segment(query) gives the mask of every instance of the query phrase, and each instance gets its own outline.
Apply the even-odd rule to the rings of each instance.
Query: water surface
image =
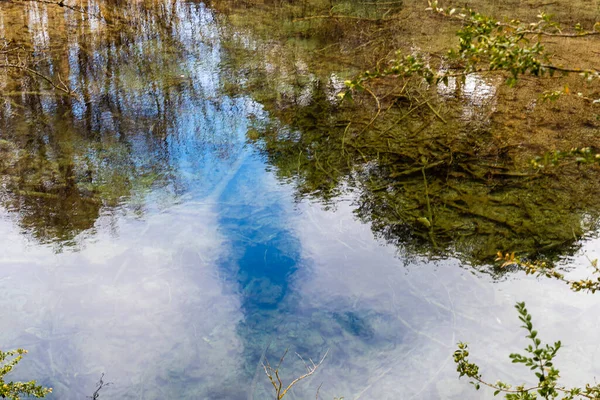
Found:
[[[202,3],[165,2],[158,17],[134,2],[136,34],[111,32],[97,19],[74,22],[75,10],[56,10],[35,4],[22,9],[5,8],[36,26],[51,23],[51,27],[31,32],[30,47],[44,53],[56,42],[66,46],[68,57],[44,59],[46,68],[60,70],[77,91],[77,97],[48,95],[27,79],[4,98],[1,117],[0,149],[3,153],[0,228],[0,314],[5,323],[0,331],[1,348],[23,347],[31,351],[15,373],[14,379],[34,379],[54,388],[52,399],[81,399],[91,395],[102,372],[111,384],[101,391],[101,399],[272,399],[272,391],[260,363],[265,355],[275,364],[287,348],[291,349],[281,369],[286,382],[303,373],[303,363],[296,355],[317,360],[330,351],[319,372],[297,386],[289,398],[313,398],[321,383],[320,398],[372,399],[483,398],[466,383],[457,380],[451,356],[458,340],[469,341],[486,376],[522,380],[521,371],[509,364],[507,354],[525,346],[511,305],[526,300],[546,340],[562,339],[567,346],[559,359],[566,382],[590,382],[600,371],[594,361],[600,354],[594,328],[600,321],[600,300],[591,295],[571,293],[564,285],[515,273],[498,281],[470,265],[462,254],[414,251],[412,236],[382,237],[374,227],[385,223],[360,213],[366,193],[338,187],[326,196],[302,195],[302,185],[285,173],[277,152],[265,152],[264,142],[252,140],[258,126],[278,127],[285,134],[299,131],[249,94],[227,95],[222,86],[237,76],[222,38],[231,36],[231,29]],[[600,243],[588,229],[586,239],[567,261],[584,268],[588,258],[599,257]],[[58,27],[72,34],[65,45]],[[253,38],[234,32],[251,47]],[[318,114],[319,106],[304,112]]]

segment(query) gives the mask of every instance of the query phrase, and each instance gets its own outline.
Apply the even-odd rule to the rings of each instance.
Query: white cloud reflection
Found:
[[[213,390],[222,391],[220,377],[235,371],[242,348],[235,332],[236,323],[242,318],[239,301],[232,290],[226,288],[214,267],[222,249],[222,237],[218,234],[213,207],[195,205],[193,209],[183,206],[150,217],[145,221],[124,218],[119,221],[119,237],[112,235],[100,219],[94,240],[78,253],[53,254],[50,248],[28,244],[4,217],[0,226],[4,238],[11,246],[3,246],[2,267],[0,274],[0,312],[4,321],[11,321],[10,328],[2,330],[1,342],[4,346],[29,348],[30,354],[20,370],[23,376],[52,377],[56,398],[67,399],[83,398],[93,391],[95,382],[103,372],[107,373],[107,380],[116,383],[107,389],[109,398],[166,398],[160,391],[163,381],[174,379],[185,369],[187,374],[217,385]]]
[[[367,345],[352,337],[336,338],[347,352],[338,359],[334,350],[327,366],[313,382],[312,390],[325,381],[321,391],[323,398],[334,395],[355,399],[392,398],[456,398],[487,398],[484,393],[476,392],[465,381],[458,381],[452,357],[456,342],[462,340],[471,343],[473,359],[481,363],[483,373],[491,379],[506,378],[520,384],[526,375],[509,361],[508,354],[522,349],[526,344],[513,307],[516,301],[526,301],[543,339],[548,341],[561,339],[566,346],[558,360],[563,377],[568,383],[579,384],[592,381],[600,372],[593,360],[600,355],[594,327],[600,323],[600,299],[596,296],[571,292],[565,285],[545,279],[538,280],[519,274],[499,283],[474,273],[469,267],[461,268],[459,261],[454,259],[432,261],[408,259],[373,239],[369,226],[354,219],[351,203],[340,203],[334,212],[304,202],[297,231],[302,243],[303,256],[312,260],[312,268],[297,279],[297,288],[301,295],[301,308],[324,307],[362,313],[373,325],[376,335],[394,337],[388,331],[392,326],[398,328],[395,345]],[[582,252],[597,253],[597,241],[589,243]]]

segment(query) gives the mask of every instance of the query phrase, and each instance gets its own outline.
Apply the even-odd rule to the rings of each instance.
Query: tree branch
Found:
[[[275,389],[277,398],[277,400],[281,400],[293,386],[302,380],[314,374],[324,361],[330,351],[328,349],[319,362],[315,364],[310,358],[311,365],[308,365],[300,355],[296,353],[303,362],[307,371],[305,374],[293,380],[285,389],[281,378],[280,377],[279,369],[284,360],[284,359],[288,352],[287,348],[283,356],[282,356],[278,365],[275,369],[271,367],[266,357],[264,359],[262,366],[269,380]],[[318,390],[317,392],[317,399],[318,397]]]
[[[35,77],[39,77],[48,83],[54,88],[70,96],[74,96],[74,94],[61,79],[61,85],[56,84],[52,79],[47,76],[40,73],[24,65],[8,63],[3,63],[5,64],[0,64],[0,68],[7,69],[16,69],[21,70]]]

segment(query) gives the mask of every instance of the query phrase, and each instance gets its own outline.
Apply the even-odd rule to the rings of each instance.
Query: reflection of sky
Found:
[[[197,369],[208,362],[220,365],[211,372],[202,370],[202,377],[218,383],[218,376],[210,376],[227,370],[235,371],[240,342],[234,331],[235,324],[242,318],[237,297],[223,292],[227,290],[214,267],[223,239],[216,231],[215,215],[210,206],[194,205],[194,207],[180,206],[150,216],[143,221],[125,218],[114,221],[109,216],[97,222],[98,234],[79,252],[53,255],[49,249],[29,244],[3,220],[3,238],[11,245],[3,249],[2,266],[2,315],[11,321],[11,329],[2,331],[1,342],[9,347],[22,346],[31,350],[31,356],[36,362],[31,374],[43,378],[55,388],[57,398],[82,398],[103,371],[115,382],[113,398],[133,398],[135,393],[144,394],[145,398],[157,398],[158,382],[185,367],[187,374],[201,374]]]
[[[497,86],[502,82],[496,77],[487,77],[476,74],[471,74],[466,76],[464,82],[459,79],[461,78],[450,77],[447,85],[442,83],[437,86],[438,93],[447,97],[455,96],[460,99],[463,106],[463,113],[462,118],[467,121],[480,118],[482,108],[493,108],[496,103],[496,96]]]
[[[321,390],[324,398],[342,394],[350,398],[483,398],[483,394],[474,392],[466,383],[458,381],[451,356],[457,341],[462,340],[471,343],[473,359],[481,363],[483,374],[492,380],[507,378],[518,384],[527,376],[522,369],[514,368],[507,357],[510,352],[519,351],[526,345],[513,306],[517,301],[526,301],[542,338],[548,341],[561,339],[566,346],[558,360],[563,376],[569,383],[578,384],[592,380],[600,371],[594,361],[600,354],[594,326],[599,323],[600,299],[596,296],[572,292],[561,283],[522,276],[498,284],[461,267],[458,260],[427,261],[420,259],[409,259],[374,240],[370,229],[353,218],[351,206],[341,203],[336,211],[325,211],[311,204],[303,204],[298,232],[304,256],[315,261],[298,278],[298,289],[301,295],[298,312],[315,307],[349,310],[364,315],[375,331],[375,335],[387,336],[394,344],[371,343],[371,349],[353,338],[332,337],[330,363],[313,385],[312,390],[322,381],[327,382]],[[597,240],[585,246],[575,261],[577,265],[586,265],[587,257],[599,257]],[[395,336],[389,332],[390,328],[397,329]]]
[[[55,254],[51,248],[31,241],[17,229],[13,215],[4,211],[0,219],[0,316],[11,323],[0,330],[0,344],[5,348],[24,347],[30,350],[14,378],[35,378],[55,388],[54,399],[81,399],[93,392],[95,382],[104,371],[112,384],[103,392],[106,399],[231,399],[266,398],[267,382],[258,365],[264,350],[275,361],[285,348],[315,360],[331,349],[322,369],[294,391],[298,398],[312,398],[322,381],[321,397],[372,398],[481,398],[467,383],[457,381],[451,357],[456,341],[467,340],[491,378],[522,377],[508,362],[507,354],[524,346],[512,305],[518,300],[526,300],[543,338],[564,340],[563,375],[569,382],[591,381],[598,372],[594,357],[600,356],[595,331],[600,318],[600,298],[576,293],[555,282],[525,277],[496,284],[461,267],[455,259],[432,261],[408,258],[375,240],[368,226],[357,221],[348,202],[327,210],[309,202],[293,203],[293,188],[278,182],[263,160],[243,144],[249,115],[263,117],[260,106],[245,98],[217,98],[219,53],[209,12],[199,11],[179,32],[192,40],[198,26],[205,27],[201,36],[214,44],[197,47],[202,57],[189,57],[193,93],[202,93],[201,101],[189,95],[169,127],[160,161],[176,173],[178,188],[154,187],[142,201],[146,212],[140,217],[124,209],[103,213],[92,231],[80,234],[78,250]],[[302,371],[300,361],[290,354],[282,371],[287,381]],[[132,153],[148,156],[147,143],[139,135],[131,140]],[[589,242],[588,254],[600,248],[598,240]],[[589,360],[589,365],[575,364],[575,360]],[[584,263],[582,250],[576,263]],[[139,155],[138,163],[149,162]]]
[[[1,342],[10,347],[22,346],[31,350],[20,371],[24,376],[44,377],[43,381],[55,387],[57,398],[82,398],[102,371],[114,385],[106,389],[107,398],[167,398],[166,393],[177,393],[177,398],[247,398],[244,392],[266,383],[262,374],[252,375],[257,362],[255,351],[270,342],[274,355],[284,347],[316,358],[329,348],[331,352],[319,376],[299,387],[297,393],[308,395],[323,381],[321,392],[324,397],[336,394],[347,398],[477,398],[469,386],[457,381],[450,357],[455,342],[461,339],[471,342],[475,354],[492,376],[510,377],[515,371],[506,358],[508,352],[520,349],[524,343],[511,305],[518,300],[526,300],[544,339],[562,339],[565,344],[563,377],[572,381],[589,380],[600,371],[593,369],[599,352],[594,327],[598,322],[600,304],[596,297],[572,293],[562,285],[546,280],[522,279],[494,284],[461,268],[456,261],[406,260],[372,238],[369,228],[353,219],[351,207],[341,204],[335,212],[304,202],[294,209],[289,188],[281,186],[251,157],[241,165],[239,178],[254,174],[249,186],[237,188],[234,177],[216,202],[189,201],[141,219],[104,216],[97,223],[97,235],[87,241],[80,252],[55,254],[48,248],[27,241],[4,214],[0,230],[3,238],[0,313],[11,322],[10,329],[2,330]],[[259,258],[252,255],[266,250],[267,260],[283,260],[274,266],[295,272],[285,283],[284,295],[266,296],[248,281],[266,279],[264,291],[281,284],[280,272],[263,270]],[[298,361],[291,356],[284,372],[298,372]],[[589,365],[574,364],[573,360],[589,360]],[[503,361],[499,369],[491,366],[493,360]],[[243,226],[248,221],[259,225],[253,227]],[[269,250],[279,257],[268,258]]]

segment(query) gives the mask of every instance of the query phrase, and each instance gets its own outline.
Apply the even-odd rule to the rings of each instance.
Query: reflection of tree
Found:
[[[167,140],[179,124],[177,111],[193,92],[185,62],[189,55],[182,51],[189,47],[190,34],[183,28],[181,17],[189,9],[177,11],[176,3],[138,2],[118,3],[118,10],[109,2],[92,2],[82,5],[90,14],[51,4],[28,2],[2,3],[0,12],[7,22],[0,31],[0,36],[6,39],[5,50],[0,55],[8,63],[18,62],[55,82],[63,82],[74,94],[71,98],[58,91],[45,80],[19,69],[11,69],[0,81],[3,97],[0,106],[0,150],[2,154],[0,169],[3,184],[2,201],[5,207],[19,212],[20,224],[41,241],[69,240],[82,231],[92,227],[102,208],[116,206],[132,195],[160,181],[177,190],[178,183],[171,182],[169,144]],[[25,21],[21,25],[9,21]]]
[[[441,254],[448,251],[457,251],[473,262],[489,261],[499,250],[513,250],[523,254],[543,253],[547,255],[563,251],[596,225],[599,206],[596,166],[568,165],[544,172],[534,170],[518,160],[525,158],[486,119],[486,106],[471,106],[448,99],[446,103],[435,104],[431,92],[424,97],[422,88],[418,94],[402,92],[396,97],[385,99],[380,117],[374,120],[375,111],[364,102],[339,107],[333,99],[327,72],[319,72],[310,80],[296,76],[292,67],[285,73],[243,83],[246,89],[255,90],[266,108],[279,118],[280,123],[258,121],[249,136],[276,167],[280,178],[294,181],[300,196],[310,196],[329,201],[344,190],[354,191],[358,217],[370,224],[377,235],[392,243],[419,253]],[[303,94],[304,104],[293,98],[285,99],[267,96],[294,82],[303,82],[295,91]],[[447,108],[444,118],[430,111],[441,105]],[[285,60],[281,56],[267,61]],[[466,108],[471,117],[465,121]],[[237,58],[231,64],[244,63]]]

